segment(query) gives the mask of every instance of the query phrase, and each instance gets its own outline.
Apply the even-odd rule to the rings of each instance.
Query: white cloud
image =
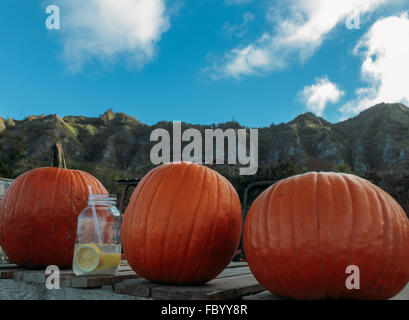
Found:
[[[234,25],[233,23],[233,25],[228,22],[225,23],[223,27],[223,31],[228,38],[233,37],[231,36],[242,37],[248,32],[248,24],[253,21],[255,16],[250,12],[245,12],[242,17],[242,21],[240,24]]]
[[[400,3],[400,0],[346,0],[340,1],[318,0],[291,0],[282,2],[269,8],[267,18],[273,25],[272,30],[265,33],[248,46],[235,48],[226,53],[222,63],[213,65],[210,70],[214,78],[227,77],[233,77],[238,78],[243,75],[260,74],[285,67],[292,58],[296,57],[302,62],[310,57],[322,43],[327,35],[340,23],[345,23],[348,17],[358,10],[361,16],[376,9],[384,4]],[[254,52],[262,53],[264,64],[252,64],[252,58],[246,56],[255,54]]]
[[[306,86],[300,91],[299,96],[301,100],[305,103],[308,110],[314,113],[321,117],[328,103],[337,103],[340,99],[345,93],[345,92],[339,89],[336,84],[332,83],[327,77],[321,77],[323,78],[318,78],[314,84],[310,86]]]
[[[268,51],[262,48],[260,48],[254,45],[250,45],[246,47],[241,49],[234,49],[225,56],[231,61],[223,67],[223,72],[234,78],[238,78],[243,75],[249,75],[260,74],[264,72],[265,70],[273,68],[281,68],[284,64],[283,62],[277,59],[272,60],[270,55]],[[217,78],[224,75],[212,74],[213,78]]]
[[[140,67],[151,60],[155,54],[155,47],[162,35],[169,27],[169,21],[164,0],[96,0],[68,1],[58,0],[57,4],[61,7],[61,19],[63,39],[63,56],[72,71],[80,71],[85,63],[90,60],[96,60],[103,62],[115,63],[118,58],[125,58],[127,63]]]
[[[356,91],[357,98],[344,105],[341,109],[344,117],[353,115],[376,104],[383,102],[388,103],[402,103],[409,104],[409,20],[408,13],[405,13],[400,16],[393,16],[384,18],[377,21],[364,36],[359,42],[355,49],[355,53],[362,55],[363,59],[361,70],[363,80],[368,83],[368,87],[360,88]]]

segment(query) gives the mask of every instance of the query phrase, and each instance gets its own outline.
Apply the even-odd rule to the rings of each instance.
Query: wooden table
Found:
[[[177,299],[200,300],[229,299],[237,299],[250,294],[254,294],[264,290],[251,273],[247,263],[243,262],[233,262],[216,278],[203,285],[195,286],[175,286],[156,283],[140,278],[130,267],[126,260],[122,260],[118,273],[114,276],[77,277],[72,270],[60,270],[60,286],[69,288],[98,289],[111,286],[114,293],[148,299],[160,299],[173,300]],[[31,270],[10,264],[8,265],[0,265],[0,279],[13,279],[20,282],[39,284],[45,285],[48,275],[45,274],[44,270]]]

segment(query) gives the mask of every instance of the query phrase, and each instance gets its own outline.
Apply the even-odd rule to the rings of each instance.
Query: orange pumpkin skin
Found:
[[[44,267],[50,265],[56,265],[63,268],[72,266],[73,253],[78,215],[87,205],[88,197],[88,185],[91,185],[94,193],[106,194],[107,192],[103,185],[93,176],[83,171],[63,169],[50,167],[48,168],[40,168],[29,171],[19,176],[11,185],[6,192],[0,205],[0,244],[8,257],[16,264],[29,267]]]
[[[318,173],[312,172],[282,180],[264,191],[252,204],[244,228],[244,248],[251,271],[262,285],[271,292],[286,297],[297,299],[386,299],[394,296],[402,290],[409,280],[409,222],[403,210],[391,196],[368,181],[353,175],[336,173]],[[360,289],[346,289],[346,281],[351,274],[345,272],[348,265],[358,266],[360,274]]]
[[[233,186],[222,176],[213,170],[201,165],[184,162],[176,162],[162,165],[149,172],[141,181],[133,193],[125,213],[122,228],[122,243],[125,256],[133,270],[138,274],[147,279],[160,282],[178,284],[194,284],[207,282],[217,276],[230,262],[238,246],[240,240],[242,220],[240,200]]]

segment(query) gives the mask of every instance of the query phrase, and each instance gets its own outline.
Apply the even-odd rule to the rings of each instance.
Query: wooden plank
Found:
[[[38,279],[42,276],[45,278],[44,270],[36,270],[22,269],[15,272],[14,273],[14,278],[18,281],[26,281],[23,279],[29,279],[27,280],[33,279],[34,283],[41,283]],[[33,275],[33,276],[30,275],[34,274]]]
[[[128,265],[121,265],[119,268],[118,272],[129,271],[133,271],[131,267]]]
[[[226,276],[228,271],[232,275],[224,277],[217,278],[204,285],[194,286],[179,286],[162,284],[143,279],[131,280],[126,280],[116,284],[114,287],[114,293],[124,294],[144,298],[165,299],[175,300],[176,299],[194,300],[231,299],[238,298],[247,294],[259,292],[265,289],[257,282],[252,274],[249,274],[248,268],[239,268],[240,270],[224,270]],[[234,271],[237,274],[233,275]]]
[[[241,298],[244,300],[287,300],[284,298],[279,296],[272,293],[267,290],[265,290],[259,293],[248,295]]]
[[[257,281],[252,274],[243,275],[234,277],[220,278],[212,280],[205,285],[197,286],[176,286],[164,285],[151,288],[151,297],[154,299],[181,300],[179,299],[188,300],[219,300],[240,298],[245,295],[262,291],[264,289]]]
[[[131,295],[137,297],[147,298],[151,297],[151,293],[152,289],[156,287],[161,286],[161,284],[155,283],[145,279],[132,279],[130,280],[125,280],[121,282],[114,285],[114,292],[120,294]]]
[[[147,298],[151,297],[157,299],[224,299],[231,299],[242,296],[246,294],[259,292],[264,290],[258,283],[252,274],[246,262],[232,262],[217,278],[204,285],[196,286],[175,286],[157,283],[142,279],[136,279],[121,281],[114,285],[114,292],[139,297]]]
[[[23,268],[15,264],[9,263],[5,264],[1,264],[0,262],[0,270],[4,269],[17,268]]]
[[[222,273],[217,276],[217,278],[223,278],[227,277],[238,276],[242,275],[251,274],[249,267],[240,267],[236,268],[231,268],[225,269]]]
[[[248,266],[248,263],[246,262],[231,262],[228,266],[227,268],[232,268],[243,267]]]
[[[19,273],[21,276],[21,278],[19,278],[19,281],[22,281],[32,283],[36,283],[45,284],[46,282],[46,275],[43,273],[45,272],[23,272]]]
[[[8,279],[13,278],[14,274],[16,270],[17,269],[5,269],[0,271],[0,279]]]
[[[8,265],[11,267],[7,268],[1,268],[0,271],[0,279],[8,279],[13,278],[14,274],[14,273],[19,271],[24,270],[22,267],[17,266],[13,264]]]
[[[3,279],[8,279],[13,278],[13,274],[14,274],[13,272],[9,272],[5,271],[7,272],[0,272],[0,280]]]
[[[134,279],[139,278],[134,271],[130,268],[125,259],[120,266],[119,270],[115,276],[103,276],[83,277],[75,275],[72,269],[64,269],[60,270],[60,286],[64,287],[83,288],[99,288],[108,285],[114,285],[114,284],[127,279]],[[13,273],[7,272],[9,273],[4,272],[4,277],[12,278],[13,276],[18,281],[33,283],[45,284],[48,276],[45,274],[45,270],[29,270],[22,268],[18,269],[15,269]],[[2,275],[1,271],[0,275]]]
[[[10,264],[1,264],[0,262],[0,271],[2,271],[4,269],[17,269],[22,270],[37,271],[41,271],[44,269],[28,269],[24,267],[12,263]],[[122,260],[120,265],[120,269],[118,270],[131,270],[131,268],[128,263],[127,260]],[[71,269],[60,269],[60,273],[65,272],[69,272],[73,273],[73,270]]]
[[[106,276],[84,277],[72,277],[71,283],[71,287],[76,288],[98,288],[102,287],[106,285],[113,285],[124,280],[129,279],[136,279],[140,277],[134,272],[132,271],[123,271],[118,273],[114,276]]]
[[[30,283],[45,284],[46,280],[49,275],[45,275],[45,271],[41,270],[29,270],[31,271],[23,270],[25,271],[20,271],[14,272],[13,277],[16,281],[18,281]],[[68,270],[61,270],[60,273],[60,286],[65,287],[70,287],[71,285],[71,275],[67,274],[69,275],[63,274]]]

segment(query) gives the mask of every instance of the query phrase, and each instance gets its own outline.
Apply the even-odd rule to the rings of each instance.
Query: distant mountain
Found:
[[[50,165],[50,147],[57,140],[62,140],[69,167],[83,169],[109,178],[130,177],[143,174],[152,167],[149,156],[151,148],[154,144],[149,141],[151,131],[156,128],[166,128],[172,133],[172,122],[160,122],[153,126],[149,126],[128,115],[109,110],[97,118],[70,116],[61,118],[57,115],[30,116],[23,120],[4,119],[0,117],[0,177],[13,178],[27,170],[40,166]],[[259,129],[259,164],[266,166],[286,161],[292,161],[299,167],[306,166],[310,168],[314,162],[323,165],[332,166],[347,165],[355,172],[362,173],[374,171],[381,172],[394,172],[407,174],[409,170],[409,109],[402,104],[379,104],[346,121],[333,124],[311,113],[302,114],[290,122]],[[208,128],[242,128],[237,122],[229,122],[220,124],[200,125],[182,124],[183,129],[196,128],[203,132]]]
[[[362,172],[362,171],[409,170],[409,109],[401,104],[380,104],[362,112],[359,116],[337,124],[335,126],[337,130],[346,138],[345,143],[347,154],[347,161],[355,171]]]

